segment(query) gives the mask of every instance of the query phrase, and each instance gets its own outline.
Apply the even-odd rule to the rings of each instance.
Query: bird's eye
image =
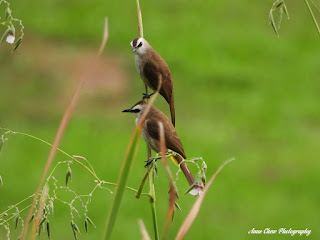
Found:
[[[133,109],[134,114],[135,113],[139,113],[140,111],[140,109]]]
[[[142,42],[140,42],[137,47],[141,47],[142,46]]]

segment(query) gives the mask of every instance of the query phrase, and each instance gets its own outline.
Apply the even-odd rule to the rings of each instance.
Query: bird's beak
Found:
[[[132,52],[135,52],[137,49],[138,48],[132,47]]]
[[[131,112],[133,110],[129,109],[126,109],[121,112]]]

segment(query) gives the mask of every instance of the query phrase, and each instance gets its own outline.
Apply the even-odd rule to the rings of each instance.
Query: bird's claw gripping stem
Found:
[[[145,161],[146,163],[144,167],[147,167],[154,161],[156,160],[153,158],[151,158]]]
[[[143,93],[143,101],[145,99],[149,99],[154,93],[149,94],[145,93]]]

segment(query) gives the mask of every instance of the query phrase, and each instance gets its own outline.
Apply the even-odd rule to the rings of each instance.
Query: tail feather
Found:
[[[160,91],[160,93],[164,98],[167,102],[169,104],[170,108],[171,120],[174,127],[175,125],[175,115],[174,98],[174,93],[172,87],[166,85],[166,86],[161,88]]]
[[[174,161],[178,164],[180,164],[180,167],[186,178],[190,186],[191,185],[193,184],[195,180],[188,166],[185,162],[181,162],[183,161],[183,158],[177,155],[172,157]]]

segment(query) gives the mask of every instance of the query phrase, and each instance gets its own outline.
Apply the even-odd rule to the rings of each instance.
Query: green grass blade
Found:
[[[159,233],[157,219],[156,209],[155,202],[151,202],[151,209],[152,213],[153,221],[154,228],[155,240],[159,240]]]
[[[4,142],[4,137],[2,136],[4,135],[0,136],[0,152],[1,152]]]
[[[320,37],[320,28],[318,23],[314,15],[310,5],[308,1],[309,0],[304,0],[306,5],[307,5],[307,7],[312,18],[316,28],[319,35]]]
[[[155,240],[159,240],[159,234],[157,218],[155,200],[156,202],[155,188],[154,184],[154,180],[156,173],[155,166],[156,168],[156,162],[153,162],[151,166],[150,167],[150,173],[148,177],[149,177],[149,187],[150,203],[151,207],[152,215],[154,230]]]
[[[313,0],[311,0],[311,2],[317,10],[320,14],[320,9]]]
[[[133,133],[131,139],[129,143],[125,157],[122,163],[122,168],[121,166],[119,178],[117,184],[118,185],[116,189],[114,198],[112,204],[111,210],[109,215],[108,218],[105,231],[105,238],[103,239],[110,239],[113,228],[117,217],[123,194],[128,178],[131,168],[134,159],[137,153],[137,151],[141,134],[141,127],[137,127]]]

